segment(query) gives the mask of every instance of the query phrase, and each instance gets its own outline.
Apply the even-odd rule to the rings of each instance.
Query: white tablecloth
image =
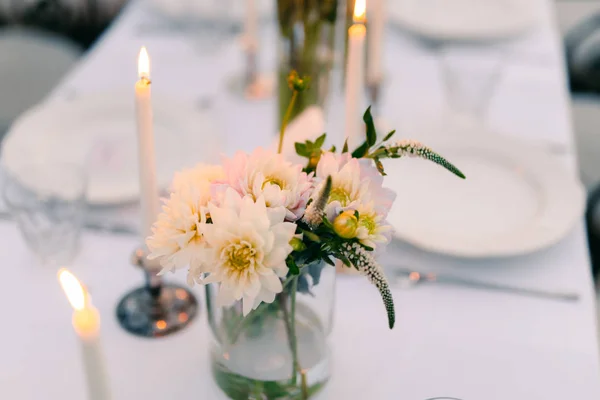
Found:
[[[335,329],[331,336],[333,377],[321,398],[356,399],[422,400],[441,395],[467,400],[600,399],[600,371],[595,321],[595,305],[583,224],[579,225],[568,237],[548,250],[523,257],[481,261],[466,261],[427,253],[396,243],[382,261],[388,267],[396,263],[427,269],[469,274],[480,279],[538,288],[572,290],[583,296],[578,303],[564,303],[453,287],[425,286],[409,290],[394,288],[398,319],[395,329],[389,332],[379,294],[364,279],[345,276],[339,278]],[[186,331],[161,340],[145,340],[128,335],[116,325],[115,306],[124,293],[141,282],[141,274],[128,264],[129,254],[139,241],[130,237],[86,234],[82,251],[71,269],[87,284],[102,315],[103,342],[115,399],[214,399],[218,396],[211,380],[207,350],[210,339],[205,309]],[[55,271],[38,267],[11,223],[1,223],[4,283],[0,296],[4,307],[0,351],[0,399],[84,399],[85,391],[77,340],[70,326],[70,309],[56,281]],[[192,101],[216,93],[223,81],[214,77],[234,74],[241,58],[235,45],[226,48],[212,58],[202,57],[197,44],[172,35],[138,36],[139,24],[152,19],[138,3],[129,7],[101,41],[53,93],[53,99],[117,87],[130,89],[135,79],[135,57],[141,43],[149,47],[153,62],[154,91],[174,92]],[[563,63],[549,0],[540,0],[540,28],[510,45],[516,55],[505,70],[490,109],[489,122],[495,129],[514,135],[566,144],[572,141]],[[383,114],[408,137],[423,119],[440,110],[443,97],[436,58],[407,36],[396,32],[388,42],[386,68],[389,77]],[[214,106],[229,140],[228,150],[247,149],[271,139],[273,117],[253,120],[250,136],[248,115],[274,115],[271,101],[248,104],[230,95],[219,93]],[[273,54],[266,54],[263,65],[268,66]],[[194,289],[202,303],[202,290]]]

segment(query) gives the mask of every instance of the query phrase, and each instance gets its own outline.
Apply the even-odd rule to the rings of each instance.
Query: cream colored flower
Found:
[[[286,211],[284,207],[268,208],[262,195],[254,201],[250,195],[242,197],[236,190],[230,188],[225,191],[221,205],[208,204],[212,224],[207,225],[204,236],[209,247],[211,256],[209,274],[204,282],[220,283],[217,300],[218,306],[230,306],[236,301],[243,300],[243,314],[246,315],[262,302],[271,303],[275,299],[275,295],[283,290],[280,278],[286,277],[288,270],[285,259],[293,251],[290,242],[295,233],[296,225],[285,221]]]
[[[184,187],[202,186],[204,189],[207,185],[207,181],[210,185],[210,183],[221,180],[225,178],[225,173],[223,167],[219,165],[213,165],[199,164],[192,168],[184,169],[175,173],[172,184],[172,190],[176,192],[177,191]]]
[[[376,212],[372,203],[367,205],[360,205],[357,210],[359,214],[358,223],[358,227],[356,232],[356,236],[363,245],[376,249],[378,244],[383,245],[389,243],[392,230],[391,226],[387,224],[382,215]]]
[[[325,153],[322,156],[316,170],[316,175],[319,180],[323,180],[330,176],[332,180],[332,185],[328,202],[325,211],[327,218],[331,221],[340,213],[347,209],[356,209],[358,205],[369,201],[369,181],[361,179],[361,167],[359,161],[354,158],[349,158],[344,155],[340,156],[332,153]],[[324,180],[317,187],[317,191],[321,190]]]
[[[173,183],[173,192],[163,206],[162,211],[152,229],[153,235],[147,238],[146,242],[150,251],[149,259],[159,259],[163,268],[162,273],[182,268],[189,267],[191,280],[187,279],[191,283],[201,280],[204,263],[206,259],[206,243],[203,237],[206,224],[211,182],[224,177],[222,168],[213,166],[199,165],[194,168],[181,171],[176,174]]]

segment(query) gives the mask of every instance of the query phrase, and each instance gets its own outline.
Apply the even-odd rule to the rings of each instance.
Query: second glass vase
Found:
[[[309,107],[314,105],[324,109],[333,85],[331,73],[337,65],[341,64],[344,44],[345,18],[345,0],[324,0],[320,1],[296,0],[277,0],[277,11],[278,33],[279,40],[278,47],[278,122],[280,126],[293,94],[288,86],[287,78],[291,70],[296,70],[300,76],[309,76],[311,84],[308,90],[298,94],[288,122],[291,121]]]

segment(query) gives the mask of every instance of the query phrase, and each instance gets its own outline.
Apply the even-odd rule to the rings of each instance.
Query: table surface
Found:
[[[340,276],[338,286],[335,330],[331,334],[333,378],[320,398],[343,399],[393,399],[422,400],[442,395],[467,400],[600,399],[600,376],[593,290],[583,222],[565,239],[549,249],[527,256],[489,260],[462,260],[428,253],[396,242],[381,259],[386,268],[399,264],[431,270],[467,274],[486,280],[538,288],[570,290],[582,294],[579,303],[566,303],[445,286],[424,286],[410,290],[393,288],[397,309],[396,329],[389,331],[378,293],[361,277]],[[182,39],[181,35],[140,34],[140,25],[156,20],[140,3],[131,4],[102,39],[54,91],[49,101],[115,88],[130,90],[135,79],[135,57],[140,45],[147,45],[154,61],[153,76],[156,92],[175,93],[191,101],[209,97],[229,141],[227,151],[249,148],[272,139],[272,118],[256,118],[251,135],[245,134],[251,115],[273,116],[272,101],[249,103],[219,89],[226,78],[240,73],[241,57],[238,45],[230,43],[209,57],[202,57],[201,43]],[[71,268],[89,288],[102,316],[102,339],[115,399],[215,399],[218,395],[210,376],[207,350],[210,339],[205,309],[186,331],[160,340],[141,340],[120,330],[115,317],[115,307],[122,294],[141,283],[141,274],[127,263],[131,252],[140,241],[135,237],[85,233],[81,252]],[[2,399],[84,399],[85,390],[78,344],[70,325],[70,309],[56,281],[56,271],[38,266],[11,222],[0,223],[5,258],[4,275],[6,282],[0,296],[5,306],[1,349],[0,380]],[[496,131],[571,146],[572,136],[564,69],[551,0],[538,0],[541,20],[537,29],[509,44],[512,56],[505,66],[489,110],[488,122]],[[381,113],[404,132],[411,132],[442,107],[443,91],[436,56],[408,35],[389,28],[385,67],[388,79]],[[266,44],[262,62],[267,67],[274,59]],[[203,290],[195,287],[194,291],[203,304]],[[573,167],[575,158],[567,155],[564,161]],[[183,282],[183,275],[168,278]],[[225,111],[236,117],[223,118]],[[264,28],[265,38],[273,36]],[[213,79],[218,70],[222,79]]]

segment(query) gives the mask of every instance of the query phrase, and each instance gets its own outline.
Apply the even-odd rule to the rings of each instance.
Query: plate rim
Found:
[[[533,29],[536,25],[539,17],[535,15],[532,1],[527,2],[528,6],[527,17],[523,17],[519,22],[501,29],[480,31],[477,32],[473,30],[452,31],[421,24],[418,19],[409,17],[411,13],[409,4],[417,2],[420,0],[396,0],[393,11],[389,11],[389,22],[418,36],[434,40],[447,41],[481,42],[514,38]]]
[[[0,161],[2,166],[9,173],[18,173],[19,164],[11,160],[15,157],[6,157],[5,153],[10,150],[15,139],[19,132],[32,126],[54,119],[57,126],[64,127],[68,125],[55,116],[59,114],[87,112],[92,108],[102,108],[100,113],[104,110],[116,110],[121,107],[130,107],[134,111],[134,100],[133,93],[122,89],[108,90],[82,94],[73,98],[57,99],[40,102],[23,113],[13,122],[3,138],[0,153]],[[169,120],[181,121],[176,125],[181,128],[198,126],[195,121],[205,121],[206,111],[197,108],[192,100],[188,101],[169,93],[158,92],[153,98],[153,113],[155,117],[161,113],[177,115]],[[88,204],[100,206],[109,206],[133,203],[139,198],[139,189],[133,189],[126,191],[90,195],[89,185],[87,200]],[[219,149],[218,153],[224,149],[221,135],[206,135]],[[166,186],[170,183],[171,177],[169,181],[159,182],[159,186]],[[202,162],[199,157],[195,163]],[[81,168],[88,168],[84,163]],[[156,173],[160,181],[160,174]]]
[[[399,240],[429,252],[463,258],[472,258],[476,259],[489,258],[509,257],[530,254],[550,247],[559,242],[573,230],[585,211],[586,195],[585,187],[576,174],[576,171],[571,171],[561,164],[559,156],[546,153],[542,148],[529,141],[525,141],[506,135],[485,131],[487,132],[453,134],[451,139],[440,134],[426,134],[419,138],[427,145],[432,144],[432,148],[443,155],[444,140],[446,145],[451,141],[467,141],[472,149],[485,143],[485,149],[493,149],[501,156],[515,158],[515,154],[520,154],[516,159],[521,160],[527,155],[530,159],[541,160],[544,165],[549,165],[553,167],[552,179],[544,181],[544,185],[550,182],[570,197],[570,201],[560,200],[557,204],[565,210],[562,225],[553,228],[553,233],[540,236],[530,235],[527,241],[521,242],[519,246],[487,246],[483,248],[476,246],[463,245],[458,248],[445,245],[425,234],[413,235],[409,232],[394,228],[392,236],[393,240]],[[543,216],[531,223],[537,226],[533,233],[544,229],[539,223]],[[533,171],[532,175],[539,176],[539,171]],[[384,181],[384,186],[394,189]],[[563,204],[567,204],[574,207],[564,207]],[[518,152],[508,150],[518,148]],[[492,238],[497,240],[499,235]],[[530,164],[523,167],[530,168]],[[393,226],[392,221],[387,220]],[[492,241],[491,237],[488,242]]]

